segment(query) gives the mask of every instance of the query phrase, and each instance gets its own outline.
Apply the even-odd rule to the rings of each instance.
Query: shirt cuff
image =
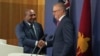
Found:
[[[47,42],[45,42],[46,47],[47,46]]]
[[[35,46],[37,46],[38,42],[37,40],[35,43]]]

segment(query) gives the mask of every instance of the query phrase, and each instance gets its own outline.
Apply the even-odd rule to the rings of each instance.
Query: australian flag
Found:
[[[70,0],[58,0],[58,2],[60,2],[64,3],[66,7],[67,15],[69,18],[69,14],[70,4]]]

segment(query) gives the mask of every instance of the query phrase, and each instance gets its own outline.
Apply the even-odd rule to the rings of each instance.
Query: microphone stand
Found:
[[[38,55],[42,49],[43,48],[40,48],[37,53],[36,56],[38,56]]]
[[[31,56],[32,56],[35,51],[36,47],[37,46],[35,46],[31,54]],[[40,48],[37,53],[36,56],[38,56],[38,55],[42,49],[43,48]],[[41,40],[45,38],[47,35],[46,33],[41,39]]]
[[[37,46],[35,46],[31,54],[31,56],[32,56],[35,51],[36,47]]]

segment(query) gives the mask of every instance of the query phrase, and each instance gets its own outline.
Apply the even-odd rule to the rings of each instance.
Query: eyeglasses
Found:
[[[57,10],[54,10],[53,13],[61,11],[61,9]]]

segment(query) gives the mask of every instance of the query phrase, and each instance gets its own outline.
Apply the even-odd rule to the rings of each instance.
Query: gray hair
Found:
[[[66,12],[66,5],[65,7],[64,3],[60,2],[56,3],[55,2],[54,6],[58,6]]]

